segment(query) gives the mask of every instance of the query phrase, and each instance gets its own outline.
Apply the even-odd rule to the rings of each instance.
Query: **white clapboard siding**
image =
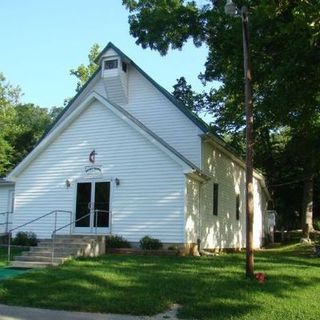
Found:
[[[14,189],[14,186],[12,185],[2,184],[4,185],[0,185],[0,234],[6,231],[6,225],[3,223],[6,223],[8,218],[10,221],[11,219],[11,215],[7,218],[7,213],[10,209],[9,199],[9,195],[10,191]]]
[[[264,221],[265,223],[265,216],[267,208],[267,201],[264,193],[262,189],[260,184],[257,179],[254,179],[254,191],[255,189],[254,198],[254,221],[253,228],[254,232],[253,235],[253,239],[254,247],[256,248],[260,248],[263,244],[263,240],[265,236]]]
[[[185,223],[185,235],[186,243],[197,243],[197,239],[199,238],[200,224],[201,220],[199,214],[200,214],[199,210],[200,200],[200,190],[201,186],[199,182],[187,177],[186,180],[186,197],[185,210],[186,214]]]
[[[201,156],[201,140],[199,136],[200,132],[198,127],[184,114],[163,95],[160,91],[132,66],[128,67],[128,105],[124,106],[127,110],[158,135],[188,159],[200,167],[201,163],[200,154]]]
[[[56,209],[74,210],[76,180],[84,176],[84,166],[89,165],[88,156],[93,149],[97,150],[96,165],[102,165],[103,174],[107,179],[116,177],[121,180],[119,187],[111,182],[112,196],[111,202],[112,218],[111,233],[122,235],[130,241],[139,241],[142,236],[149,235],[160,239],[164,242],[182,243],[184,239],[184,175],[182,167],[157,147],[100,103],[96,102],[89,107],[44,151],[17,177],[15,215],[14,223],[16,226]],[[51,236],[53,221],[53,215],[50,218],[28,226],[23,229],[36,232],[40,238],[47,238]],[[58,226],[68,223],[70,218],[68,214],[61,213],[58,219]],[[71,187],[67,188],[65,184],[66,179],[71,180]]]
[[[204,133],[191,120],[170,101],[143,75],[131,64],[128,65],[127,73],[125,74],[126,82],[117,78],[104,79],[100,70],[74,101],[69,108],[57,123],[58,124],[76,108],[80,105],[90,92],[95,91],[114,102],[120,105],[133,115],[145,125],[192,162],[200,167],[201,163],[201,141],[199,134]],[[106,54],[107,56],[116,54],[111,48]],[[124,97],[123,91],[128,92],[128,97]],[[126,87],[124,91],[123,85]]]
[[[204,184],[201,188],[201,237],[204,247],[211,248],[238,248],[245,247],[245,233],[246,229],[245,224],[245,170],[227,156],[208,143],[204,143],[204,170],[211,175],[212,180]],[[254,247],[258,248],[262,245],[263,229],[263,217],[266,207],[266,200],[258,180],[254,177]],[[218,205],[218,216],[213,215],[213,183],[219,184]],[[238,193],[240,196],[240,219],[236,220],[236,197]]]
[[[111,48],[110,48],[102,55],[101,60],[105,59],[103,58],[108,58],[118,56],[118,55],[115,50],[114,50]]]
[[[71,105],[67,107],[63,110],[63,114],[54,125],[51,129],[52,130],[58,126],[61,122],[73,112],[73,110],[77,108],[86,98],[91,92],[95,90],[99,93],[100,90],[104,97],[105,96],[106,96],[105,90],[100,87],[103,87],[103,83],[101,80],[101,74],[100,69],[87,84],[79,93],[77,97],[75,96],[72,101]]]

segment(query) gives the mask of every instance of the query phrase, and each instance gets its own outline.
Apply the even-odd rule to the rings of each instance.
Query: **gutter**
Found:
[[[207,174],[201,170],[199,169],[193,169],[189,171],[185,171],[185,174],[189,177],[201,183],[211,180],[211,177]]]
[[[4,178],[0,178],[0,187],[2,186],[13,185],[16,183],[13,181],[9,181]]]

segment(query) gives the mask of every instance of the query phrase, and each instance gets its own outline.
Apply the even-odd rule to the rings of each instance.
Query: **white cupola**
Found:
[[[118,104],[128,104],[128,79],[127,81],[128,74],[128,62],[114,51],[112,48],[110,48],[104,52],[103,51],[99,60],[101,67],[101,74],[106,92],[107,97],[109,100]]]

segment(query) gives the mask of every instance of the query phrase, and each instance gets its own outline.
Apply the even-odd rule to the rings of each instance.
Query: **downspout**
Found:
[[[201,226],[202,228],[201,217],[201,192],[202,182],[199,181],[198,188],[198,216],[199,214],[198,221],[198,235],[197,240],[198,252],[200,252],[201,248],[202,233]],[[203,149],[204,151],[202,139],[200,139],[201,143],[200,144],[200,168],[203,169]]]
[[[215,256],[216,254],[209,252],[203,249],[201,249],[202,235],[202,229],[201,210],[201,196],[202,192],[201,190],[203,186],[208,182],[204,181],[203,182],[199,182],[199,186],[198,191],[199,189],[198,206],[198,212],[199,216],[198,223],[198,237],[197,242],[198,248],[198,252],[200,256]]]
[[[201,188],[203,184],[203,182],[199,182],[198,187],[198,221],[198,235],[197,240],[198,252],[202,251],[201,250],[202,233],[201,230],[202,223],[201,222]]]
[[[199,189],[198,206],[198,217],[199,215],[198,222],[198,238],[197,240],[198,250],[201,256],[202,255],[214,255],[209,252],[208,252],[203,249],[201,249],[201,243],[203,243],[202,232],[202,214],[201,200],[202,190],[208,181],[201,181],[203,182],[199,182],[199,186],[198,191]]]

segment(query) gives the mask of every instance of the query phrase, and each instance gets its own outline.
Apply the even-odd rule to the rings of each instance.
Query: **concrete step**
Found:
[[[14,261],[35,262],[50,262],[52,261],[51,256],[50,257],[38,256],[18,256],[16,257],[15,257]],[[65,261],[67,257],[55,257],[53,260],[55,263],[59,264]]]
[[[30,252],[24,252],[23,255],[33,256],[36,255],[45,255],[43,256],[50,255],[50,257],[52,252],[51,248],[49,249],[44,249],[38,248],[38,250],[28,251]],[[62,255],[60,256],[71,255],[76,254],[82,250],[78,248],[76,249],[63,249],[57,250],[55,247],[54,253],[55,251],[55,255]]]
[[[66,242],[73,241],[87,241],[85,242],[92,240],[96,240],[101,236],[90,235],[92,236],[82,236],[78,235],[74,236],[58,235],[55,236],[55,241],[68,241]],[[40,239],[39,242],[47,242],[52,240],[52,238],[47,238],[49,239]]]
[[[59,264],[57,263],[46,262],[28,261],[14,261],[10,262],[10,264],[11,267],[20,268],[44,268],[52,266],[56,266]]]
[[[55,248],[74,247],[84,246],[88,244],[87,242],[84,242],[80,243],[54,243],[54,246]],[[30,247],[30,250],[34,250],[36,248],[50,248],[52,247],[52,243],[41,243],[36,246]]]
[[[80,245],[90,243],[92,241],[94,241],[94,239],[90,240],[86,240],[74,239],[69,241],[60,239],[62,240],[56,240],[54,241],[55,245],[66,245],[71,244]],[[52,245],[52,241],[50,240],[43,241],[45,240],[42,241],[37,244],[40,246],[47,246]]]
[[[67,235],[57,234],[55,237],[58,239],[96,239],[100,237],[102,236],[100,235],[91,234],[89,235]]]
[[[54,251],[57,252],[64,252],[68,253],[71,252],[76,252],[80,250],[83,250],[88,246],[85,244],[81,245],[70,245],[58,246],[54,246]],[[24,251],[23,253],[25,253],[30,252],[31,254],[35,252],[39,253],[44,252],[44,253],[49,252],[51,252],[53,248],[51,247],[53,246],[43,246],[39,247],[35,247],[35,248],[28,251]]]
[[[95,245],[100,241],[101,242],[100,236],[91,236],[74,235],[70,236],[66,235],[58,235],[55,237],[54,248],[54,257],[53,264],[51,263],[52,257],[52,239],[44,239],[40,240],[37,246],[31,247],[29,251],[25,252],[19,256],[16,256],[14,261],[10,264],[15,267],[28,268],[47,267],[48,266],[61,264],[67,259],[73,256],[85,256],[97,253],[90,250],[96,250]]]
[[[50,257],[52,256],[52,252],[50,251],[46,252],[30,252],[22,254],[21,256],[30,257],[36,257],[41,256],[46,257]],[[68,256],[76,256],[77,254],[77,252],[63,252],[55,251],[54,254],[55,257],[60,257],[62,258]]]

